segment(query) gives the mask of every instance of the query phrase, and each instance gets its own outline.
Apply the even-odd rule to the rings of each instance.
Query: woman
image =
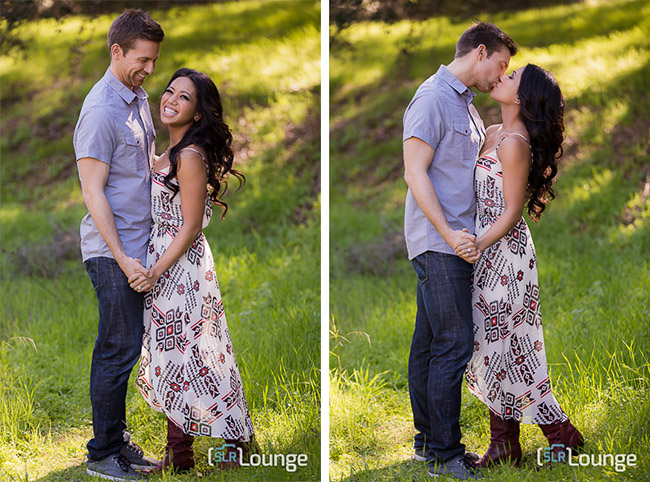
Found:
[[[190,69],[181,69],[174,73],[161,98],[161,120],[169,129],[170,145],[154,164],[152,175],[152,215],[154,222],[150,238],[147,263],[148,275],[136,274],[129,279],[132,289],[145,292],[144,335],[137,385],[148,404],[155,410],[164,412],[168,419],[167,443],[163,468],[172,465],[183,472],[194,467],[193,436],[202,435],[221,438],[246,452],[254,442],[253,430],[225,317],[211,252],[202,230],[210,222],[212,201],[221,207],[223,220],[228,207],[220,197],[226,189],[226,178],[232,173],[242,184],[246,178],[233,167],[232,136],[222,117],[222,106],[217,88],[207,75]],[[234,462],[234,456],[226,459]]]
[[[583,437],[571,423],[552,393],[547,368],[539,303],[539,290],[535,250],[529,229],[521,213],[526,202],[529,214],[536,222],[554,195],[551,185],[557,170],[556,161],[562,155],[564,101],[558,85],[552,75],[536,65],[529,64],[501,78],[489,96],[501,104],[503,124],[488,127],[484,146],[475,167],[475,187],[477,206],[475,229],[477,238],[475,247],[466,242],[456,246],[456,252],[469,262],[475,262],[472,285],[475,340],[474,351],[466,375],[470,391],[489,407],[491,439],[487,452],[475,465],[484,468],[508,459],[517,462],[522,454],[519,439],[520,422],[538,424],[551,445],[559,444],[576,449],[583,445]]]

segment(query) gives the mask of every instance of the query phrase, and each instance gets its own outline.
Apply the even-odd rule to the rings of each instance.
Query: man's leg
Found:
[[[126,427],[125,399],[130,372],[137,361],[141,351],[143,324],[143,295],[130,288],[126,277],[114,259],[104,257],[90,258],[85,263],[98,299],[99,315],[98,334],[93,352],[90,382],[90,394],[93,413],[93,423],[94,437],[87,444],[89,459],[98,460],[118,452],[124,443],[123,432]]]
[[[426,271],[423,276],[419,276],[422,301],[432,335],[429,351],[430,357],[428,366],[427,389],[430,429],[430,438],[427,442],[427,461],[434,460],[444,461],[464,453],[465,448],[461,441],[461,433],[459,423],[463,374],[471,357],[473,349],[473,330],[470,287],[471,265],[455,255],[432,252],[426,252]]]
[[[426,252],[412,260],[418,278],[417,285],[417,310],[414,331],[409,355],[408,376],[409,394],[413,413],[414,425],[417,431],[414,442],[414,448],[417,454],[422,452],[422,456],[426,456],[426,446],[430,438],[431,425],[429,418],[428,393],[428,383],[430,355],[430,348],[432,340],[432,334],[424,303],[422,291],[422,283],[427,281],[427,261]]]

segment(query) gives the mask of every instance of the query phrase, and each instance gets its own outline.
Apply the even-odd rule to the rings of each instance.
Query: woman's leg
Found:
[[[165,456],[162,468],[165,469],[171,467],[179,472],[187,471],[191,469],[195,466],[193,450],[193,445],[194,437],[186,434],[173,421],[168,418],[167,443],[165,450]]]
[[[584,438],[575,426],[574,427],[568,418],[564,422],[549,424],[540,424],[539,426],[542,431],[548,440],[550,445],[562,445],[566,448],[570,448],[574,451],[579,450],[584,444]]]
[[[490,411],[490,430],[491,436],[489,448],[480,460],[475,465],[480,468],[486,468],[507,461],[514,464],[518,463],[522,456],[521,446],[519,441],[520,429],[520,423],[513,419],[503,419],[496,415]]]

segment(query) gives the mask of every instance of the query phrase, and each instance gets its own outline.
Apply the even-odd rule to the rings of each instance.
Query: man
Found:
[[[408,187],[405,209],[405,235],[409,257],[418,276],[417,293],[417,313],[409,360],[409,389],[416,430],[414,459],[428,461],[430,476],[448,474],[463,480],[477,478],[472,463],[476,455],[465,453],[459,424],[462,377],[473,351],[473,331],[470,288],[471,264],[456,255],[454,249],[463,239],[472,241],[471,255],[478,259],[474,229],[475,205],[473,183],[474,164],[485,136],[483,123],[471,102],[476,95],[469,89],[473,87],[482,92],[489,92],[505,72],[517,49],[510,37],[493,25],[485,23],[473,24],[462,34],[457,44],[454,60],[447,66],[441,65],[437,72],[420,86],[404,114],[403,147],[406,183]]]
[[[153,155],[155,134],[146,93],[142,87],[145,78],[153,73],[164,33],[159,24],[142,10],[127,10],[111,24],[108,35],[108,44],[111,56],[110,65],[102,79],[97,82],[85,99],[74,134],[74,146],[84,199],[89,212],[81,222],[81,249],[84,262],[97,296],[99,311],[98,334],[92,356],[90,387],[94,436],[87,444],[88,453],[87,474],[112,480],[140,480],[143,476],[134,470],[155,467],[159,462],[144,455],[141,449],[131,441],[126,428],[125,400],[129,375],[140,354],[143,328],[143,294],[130,289],[128,278],[137,271],[147,272],[140,261],[145,259],[151,225],[150,202],[150,168]]]

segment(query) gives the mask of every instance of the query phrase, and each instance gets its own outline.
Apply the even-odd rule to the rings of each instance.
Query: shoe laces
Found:
[[[131,451],[138,455],[139,457],[143,457],[144,455],[144,450],[138,445],[134,442],[129,441],[127,445],[126,443],[126,448]]]
[[[118,455],[113,458],[113,459],[118,466],[125,472],[129,472],[130,468],[130,464],[127,459],[123,456],[122,455]]]
[[[464,469],[472,473],[476,473],[476,467],[475,465],[470,459],[465,456],[464,456],[457,460],[457,463],[461,465]]]

